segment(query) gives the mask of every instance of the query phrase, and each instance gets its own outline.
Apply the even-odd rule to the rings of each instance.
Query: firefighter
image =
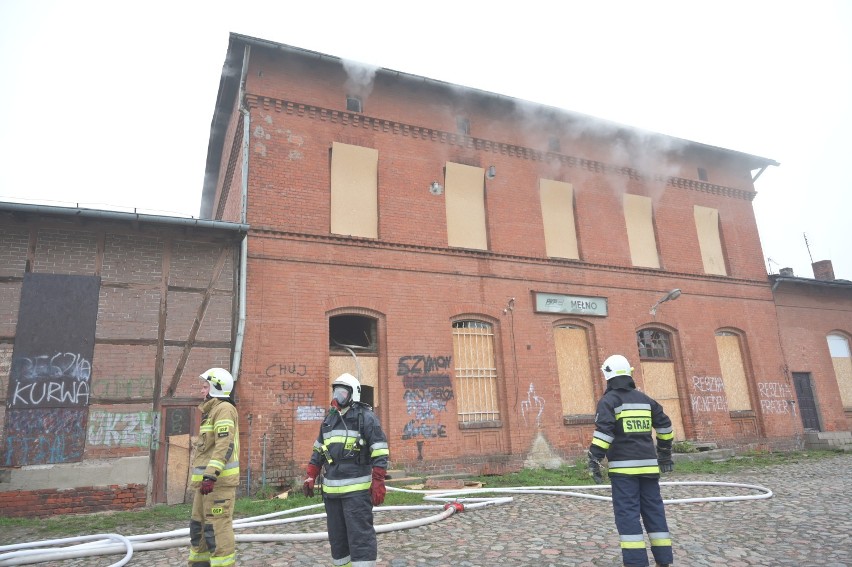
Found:
[[[228,371],[220,368],[211,368],[199,376],[206,384],[206,399],[199,407],[202,414],[199,436],[195,444],[197,452],[192,466],[191,485],[195,490],[190,523],[190,549],[188,563],[191,567],[219,567],[236,565],[235,542],[232,519],[237,487],[240,481],[238,416],[233,396],[234,379]]]
[[[633,369],[623,355],[611,355],[604,363],[601,369],[606,380],[606,391],[598,403],[595,418],[595,430],[589,450],[589,470],[598,485],[602,483],[601,460],[607,457],[612,494],[612,503],[624,566],[649,566],[642,526],[643,522],[651,543],[651,548],[656,564],[660,566],[670,566],[673,560],[672,547],[659,485],[660,473],[673,471],[671,452],[673,433],[671,421],[658,402],[636,389],[632,376]],[[656,430],[656,448],[652,434],[652,429]]]
[[[385,495],[385,479],[389,456],[388,442],[377,417],[369,406],[360,402],[361,388],[359,380],[345,372],[332,383],[331,408],[322,423],[307,469],[307,477],[303,483],[303,494],[313,498],[317,478],[323,468],[322,495],[327,517],[327,529],[334,566],[353,567],[375,566],[377,557],[377,540],[373,522],[373,507],[383,503]]]

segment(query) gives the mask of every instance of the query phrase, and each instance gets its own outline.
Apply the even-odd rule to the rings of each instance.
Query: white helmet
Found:
[[[601,369],[607,381],[616,376],[632,376],[633,368],[625,357],[621,355],[612,355],[606,359]]]
[[[210,383],[209,396],[219,398],[230,398],[234,384],[234,379],[230,372],[221,368],[211,368],[198,377]]]
[[[346,388],[349,392],[349,399],[340,403],[341,407],[344,407],[353,401],[356,402],[360,402],[361,388],[359,381],[355,377],[348,373],[343,373],[331,384],[332,394],[336,388],[341,387]]]

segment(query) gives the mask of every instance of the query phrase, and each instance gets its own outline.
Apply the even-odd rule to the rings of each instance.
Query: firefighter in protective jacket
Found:
[[[659,485],[660,473],[674,470],[671,455],[673,432],[671,421],[658,402],[636,389],[632,376],[633,369],[623,355],[612,355],[603,363],[602,371],[607,382],[607,389],[597,406],[595,429],[589,451],[589,470],[596,482],[602,484],[601,461],[605,456],[608,461],[615,521],[619,534],[624,566],[641,567],[649,565],[641,520],[650,539],[652,554],[657,565],[671,565],[673,560],[672,547]],[[656,447],[652,434],[652,429],[656,431]]]
[[[212,368],[199,376],[209,385],[206,400],[199,406],[202,416],[198,440],[195,445],[197,451],[192,467],[191,486],[195,491],[190,526],[190,550],[188,564],[192,567],[219,567],[236,565],[235,542],[232,519],[236,490],[240,480],[238,415],[233,398],[234,379],[228,371],[220,368]]]
[[[321,426],[307,469],[307,477],[303,484],[303,494],[313,497],[316,480],[323,468],[322,492],[327,518],[328,534],[334,566],[361,567],[375,566],[377,555],[377,541],[373,523],[372,507],[382,504],[385,496],[385,479],[389,456],[388,442],[377,417],[369,406],[360,402],[361,386],[354,376],[344,373],[333,382],[331,408]]]

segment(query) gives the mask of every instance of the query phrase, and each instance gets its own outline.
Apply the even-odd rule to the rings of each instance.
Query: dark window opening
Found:
[[[548,143],[548,148],[550,152],[561,152],[561,143],[559,139],[555,137],[550,137]]]
[[[457,131],[459,134],[468,135],[470,134],[470,124],[469,119],[465,118],[457,118],[456,121]]]
[[[347,96],[346,101],[346,105],[347,111],[355,112],[359,113],[362,112],[362,102],[360,98],[355,96]]]
[[[329,318],[329,347],[332,352],[346,352],[350,349],[357,352],[377,352],[377,331],[376,320],[369,317],[354,315],[341,315]]]
[[[698,168],[698,177],[700,181],[707,181],[708,179],[706,169],[702,168]]]
[[[637,342],[640,358],[645,359],[656,359],[671,360],[672,358],[669,333],[656,329],[646,329],[637,332]]]

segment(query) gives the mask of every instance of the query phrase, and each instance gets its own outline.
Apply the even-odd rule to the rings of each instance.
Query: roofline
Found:
[[[212,211],[212,206],[218,179],[225,132],[229,115],[239,88],[240,72],[243,56],[239,47],[252,46],[278,50],[309,58],[325,59],[342,63],[343,58],[289,45],[231,32],[212,123],[202,195],[201,217],[210,218]],[[751,170],[781,165],[776,160],[738,151],[693,141],[618,123],[597,117],[547,105],[461,85],[382,67],[377,67],[376,73],[403,78],[451,89],[461,89],[490,98],[496,98],[515,103],[522,102],[532,104],[564,114],[587,118],[603,123],[609,123],[616,127],[636,132],[643,132],[672,140],[676,140],[687,145],[746,158],[752,163]]]
[[[852,281],[843,279],[827,280],[820,280],[809,278],[783,276],[770,273],[769,278],[772,283],[773,281],[772,290],[774,292],[778,288],[780,284],[785,283],[808,285],[820,287],[824,287],[847,288],[852,290]]]
[[[250,228],[248,224],[202,219],[143,214],[76,207],[63,207],[22,203],[0,202],[0,212],[52,215],[65,217],[113,220],[127,222],[142,222],[154,224],[210,229],[241,234],[246,234]]]

